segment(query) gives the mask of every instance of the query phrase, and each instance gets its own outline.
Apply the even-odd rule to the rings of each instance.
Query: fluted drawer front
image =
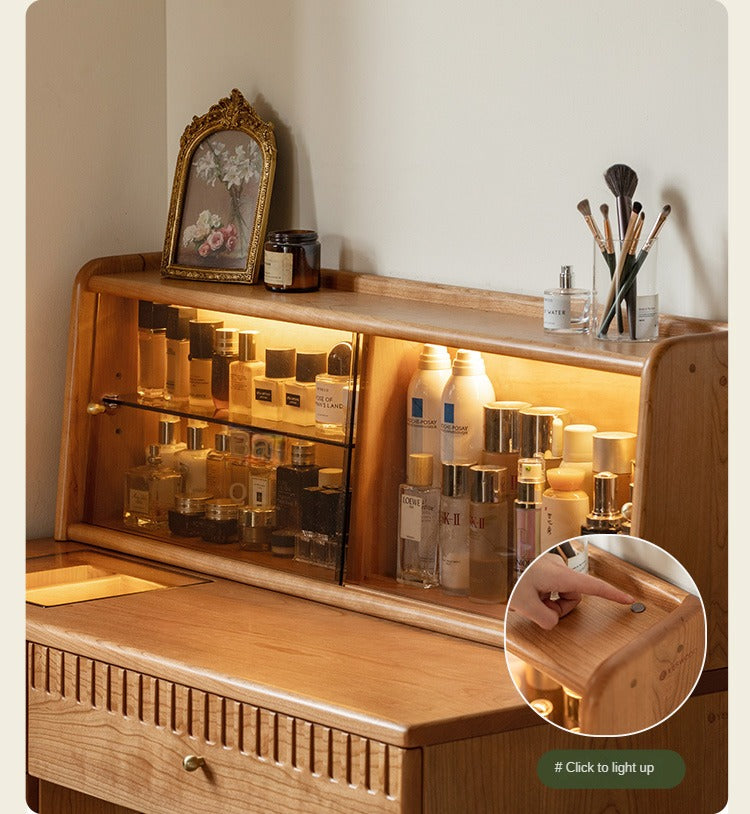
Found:
[[[221,811],[227,814],[255,812],[420,812],[421,750],[403,749],[294,717],[28,641],[28,771],[35,776],[141,811],[156,814],[203,814],[207,811]],[[205,763],[188,772],[182,763],[188,756],[202,757]]]

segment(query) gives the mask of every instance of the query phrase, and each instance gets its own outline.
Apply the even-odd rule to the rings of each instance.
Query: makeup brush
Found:
[[[628,255],[642,207],[639,202],[635,202],[630,216],[623,240],[619,258],[611,283],[605,307],[603,312],[609,316],[610,309],[614,317],[616,296],[619,290],[624,265]],[[607,321],[603,322],[598,333],[600,338],[606,334],[612,317]],[[623,332],[621,314],[618,323],[618,331]]]
[[[638,177],[635,171],[625,164],[615,164],[608,168],[604,175],[605,183],[616,198],[617,218],[618,222],[619,238],[622,242],[628,225],[632,207],[632,200],[638,181]]]
[[[624,285],[629,276],[636,259],[635,255],[645,219],[645,214],[643,210],[640,213],[627,259],[623,269],[622,278],[619,295],[619,299],[625,301],[628,323],[629,335],[632,340],[636,340],[636,315],[637,293],[635,285],[635,279],[633,279],[633,285],[626,291]]]
[[[609,207],[605,202],[599,206],[603,217],[604,235],[606,254],[605,254],[610,270],[610,278],[613,276],[616,264],[616,258],[613,241],[611,227],[609,219]]]
[[[591,214],[591,209],[588,199],[582,199],[577,205],[578,210],[583,216],[605,260],[609,266],[609,261],[607,255],[607,250],[604,239],[601,234]]]

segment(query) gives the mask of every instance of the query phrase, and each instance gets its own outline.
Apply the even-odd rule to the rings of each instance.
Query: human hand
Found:
[[[513,592],[510,604],[510,609],[519,613],[545,630],[550,630],[558,623],[559,619],[574,609],[580,602],[583,594],[593,595],[623,604],[632,604],[636,599],[601,579],[569,569],[557,554],[545,554],[533,563],[523,574]],[[550,598],[552,594],[560,595],[556,600]]]

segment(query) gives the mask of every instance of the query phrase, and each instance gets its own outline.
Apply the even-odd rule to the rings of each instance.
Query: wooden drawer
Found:
[[[36,777],[148,814],[203,814],[207,811],[242,814],[253,811],[380,812],[421,812],[421,750],[400,748],[162,679],[30,642],[28,646],[28,772]],[[205,765],[190,773],[183,768],[183,759],[190,754],[204,758]]]

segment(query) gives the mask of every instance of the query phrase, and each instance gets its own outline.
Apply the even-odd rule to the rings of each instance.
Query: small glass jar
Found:
[[[201,538],[207,542],[222,544],[238,541],[238,518],[240,506],[229,498],[216,498],[206,501],[205,505],[206,511],[202,526]]]
[[[183,537],[201,537],[203,529],[203,523],[206,511],[206,501],[212,496],[208,493],[194,494],[178,493],[175,497],[175,505],[168,513],[168,523],[170,532],[175,535]]]
[[[295,531],[292,529],[276,529],[271,532],[271,551],[273,556],[288,558],[294,557],[295,551]]]
[[[261,508],[246,506],[240,508],[239,517],[240,539],[240,549],[254,551],[270,551],[272,542],[272,533],[276,527],[276,514],[274,508]]]
[[[312,230],[283,230],[267,234],[264,250],[264,284],[267,289],[272,291],[295,292],[314,291],[320,288],[320,245],[317,232]]]

